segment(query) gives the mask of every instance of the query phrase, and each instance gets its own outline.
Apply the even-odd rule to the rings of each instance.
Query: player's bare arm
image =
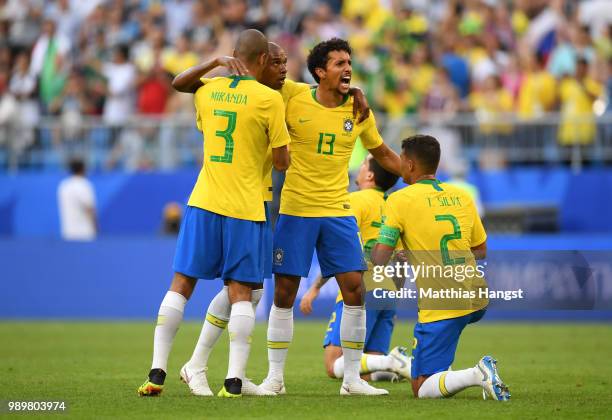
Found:
[[[377,162],[385,169],[390,172],[399,176],[401,176],[401,161],[399,155],[395,152],[387,145],[383,143],[379,146],[375,148],[369,150],[369,151]]]
[[[300,311],[306,315],[309,315],[312,311],[312,304],[314,300],[319,296],[320,290],[327,282],[330,278],[324,278],[319,275],[319,276],[302,298],[300,302]]]
[[[487,250],[487,246],[486,241],[481,244],[475,247],[472,247],[471,250],[476,260],[481,260],[486,258]]]
[[[203,84],[200,79],[209,72],[220,66],[225,67],[229,70],[231,74],[240,75],[248,75],[248,70],[238,58],[229,56],[221,56],[206,61],[190,68],[177,75],[172,82],[172,87],[179,92],[190,93],[195,93]]]
[[[288,146],[284,144],[284,146],[276,148],[272,148],[272,162],[275,169],[279,171],[284,171],[288,169],[290,164],[290,156]]]
[[[381,243],[377,243],[372,250],[371,254],[371,258],[372,262],[375,266],[385,266],[389,261],[394,251],[394,247]]]

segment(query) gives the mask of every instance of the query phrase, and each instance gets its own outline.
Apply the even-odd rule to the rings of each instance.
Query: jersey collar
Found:
[[[312,87],[314,88],[311,88],[311,93],[312,97],[316,103],[326,108],[328,108],[320,103],[317,99],[316,96],[316,87]],[[346,96],[345,94],[343,101],[338,107],[343,106],[348,100],[350,95],[348,93]]]
[[[417,180],[416,184],[423,184],[432,185],[433,188],[438,191],[442,191],[442,189],[439,184],[440,184],[440,181],[437,179],[423,179],[418,181]]]
[[[230,84],[230,88],[235,88],[241,80],[255,80],[257,79],[253,76],[249,75],[230,75],[232,76],[228,76],[231,80],[232,78],[232,83]]]

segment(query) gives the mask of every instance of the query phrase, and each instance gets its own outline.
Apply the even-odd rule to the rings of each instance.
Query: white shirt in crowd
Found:
[[[134,66],[130,63],[124,63],[120,64],[114,63],[105,63],[101,71],[108,81],[108,96],[104,106],[103,117],[105,122],[112,125],[120,125],[126,122],[132,114],[134,110],[134,88],[137,74]]]
[[[95,220],[92,211],[95,210],[96,204],[93,186],[89,180],[82,176],[71,176],[62,181],[58,188],[58,200],[62,238],[66,240],[74,240],[87,241],[95,239],[96,231]]]

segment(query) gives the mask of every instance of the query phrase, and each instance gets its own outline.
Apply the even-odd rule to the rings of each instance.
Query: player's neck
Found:
[[[420,175],[416,177],[414,183],[425,180],[436,180],[436,178],[435,174],[423,174],[425,175]]]
[[[347,99],[347,95],[343,95],[335,89],[326,89],[319,85],[315,90],[314,99],[319,103],[325,107],[330,108],[334,108],[339,106],[343,104]]]

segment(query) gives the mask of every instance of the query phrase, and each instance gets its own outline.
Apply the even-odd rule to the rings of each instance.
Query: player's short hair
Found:
[[[369,169],[374,175],[374,181],[377,187],[378,187],[384,191],[386,191],[395,185],[398,179],[398,176],[388,171],[381,166],[374,158],[369,159],[368,166],[369,164]]]
[[[236,56],[248,63],[254,63],[261,54],[268,53],[269,51],[268,41],[264,34],[255,29],[248,29],[241,32],[239,35],[235,45],[235,50]]]
[[[316,68],[320,68],[325,69],[329,58],[328,57],[329,52],[334,51],[345,51],[350,55],[352,54],[352,50],[348,41],[338,38],[332,38],[326,41],[321,42],[314,47],[308,54],[307,61],[308,70],[318,84],[320,80],[315,71]]]
[[[80,174],[84,174],[85,170],[85,163],[83,159],[79,158],[71,158],[69,162],[68,163],[68,168],[71,174],[76,175]]]
[[[437,139],[429,135],[418,134],[407,138],[402,141],[402,150],[404,154],[414,157],[422,167],[422,169],[432,174],[436,172],[439,164],[441,152],[439,143]]]

